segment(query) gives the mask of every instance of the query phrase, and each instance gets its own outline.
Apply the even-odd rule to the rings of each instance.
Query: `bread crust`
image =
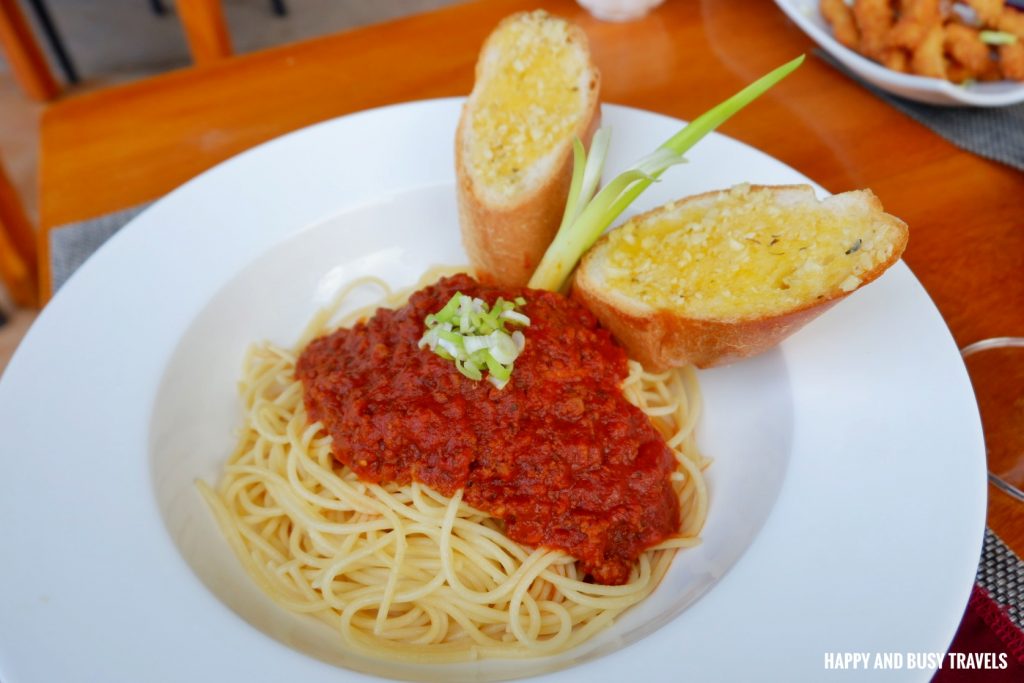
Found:
[[[455,154],[457,204],[463,244],[471,263],[480,279],[505,286],[525,286],[556,233],[561,221],[571,181],[573,161],[572,145],[573,137],[579,137],[588,148],[593,135],[600,126],[600,73],[593,64],[586,35],[578,26],[569,24],[569,40],[578,43],[586,58],[591,77],[585,112],[572,134],[559,143],[556,153],[560,160],[554,166],[552,172],[529,190],[501,203],[489,202],[468,168],[468,129],[476,100],[477,88],[483,79],[484,59],[494,37],[504,26],[528,13],[518,13],[505,18],[485,42],[476,66],[476,86],[463,107],[456,134]]]
[[[572,296],[586,306],[609,329],[630,355],[647,369],[656,372],[689,364],[702,368],[726,364],[759,354],[775,346],[846,296],[874,280],[899,259],[907,244],[909,233],[905,222],[885,213],[878,198],[868,190],[853,199],[864,202],[897,229],[898,240],[889,258],[859,276],[861,281],[858,287],[847,292],[837,288],[820,297],[779,313],[731,319],[709,319],[693,318],[671,311],[654,309],[621,293],[611,291],[601,283],[600,269],[603,247],[608,241],[607,234],[586,254],[573,279]],[[752,186],[752,190],[771,190],[775,192],[814,192],[809,186]],[[692,196],[672,205],[706,200],[724,190]],[[662,211],[664,206],[639,216],[636,220],[642,220]]]

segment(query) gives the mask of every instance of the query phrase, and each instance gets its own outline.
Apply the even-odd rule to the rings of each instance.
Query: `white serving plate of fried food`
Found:
[[[1002,0],[971,0],[965,3],[940,0],[775,0],[785,14],[834,58],[863,80],[889,93],[908,99],[933,105],[992,107],[1005,106],[1024,102],[1024,10]]]

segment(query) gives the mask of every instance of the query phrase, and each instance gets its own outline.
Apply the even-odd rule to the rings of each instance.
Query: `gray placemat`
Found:
[[[50,231],[49,236],[52,293],[56,293],[77,269],[105,242],[121,228],[151,204],[148,203],[102,216],[97,218],[61,226]]]
[[[976,578],[976,583],[987,591],[991,599],[999,605],[1010,620],[1019,628],[1024,630],[1024,562],[990,529],[986,528],[982,553]]]
[[[814,54],[885,101],[960,148],[978,155],[1024,171],[1024,104],[990,108],[974,107],[950,107],[929,105],[908,100],[889,94],[862,80],[824,51],[816,49]]]

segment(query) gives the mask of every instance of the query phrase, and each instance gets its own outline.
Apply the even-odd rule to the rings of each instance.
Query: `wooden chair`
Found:
[[[233,52],[231,41],[224,15],[221,0],[176,0],[176,9],[184,31],[193,60],[196,65],[203,65],[231,56]],[[287,15],[287,8],[284,0],[271,0],[271,9],[278,17]],[[167,12],[161,0],[151,0],[154,11],[160,14]]]
[[[230,37],[224,15],[221,0],[176,0],[176,7],[195,65],[207,64],[231,56],[233,52]],[[288,12],[285,0],[271,0],[272,13],[280,17],[286,16]],[[166,14],[167,10],[162,0],[150,0],[154,11],[160,15]]]
[[[233,51],[228,30],[220,0],[177,0],[176,5],[178,15],[183,27],[193,61],[199,66],[231,56]]]
[[[15,304],[26,308],[38,306],[37,253],[34,232],[18,196],[3,167],[0,162],[0,276]]]
[[[28,96],[39,101],[52,100],[60,94],[62,87],[50,70],[45,54],[37,42],[31,26],[19,8],[18,0],[0,0],[0,43],[11,65],[16,80]],[[220,0],[177,0],[176,7],[194,63],[203,65],[231,56],[233,52],[230,38]],[[66,52],[43,2],[33,5],[68,81],[72,83],[78,82],[72,59]],[[282,0],[278,0],[272,4],[275,14],[282,15],[287,11]],[[160,3],[154,2],[154,8],[161,7],[161,14],[165,11]]]
[[[44,101],[52,99],[58,95],[61,88],[51,73],[45,57],[38,45],[28,23],[18,7],[17,0],[0,0],[0,44],[3,48],[16,80],[28,96],[35,100]]]
[[[0,42],[12,66],[16,80],[31,98],[42,101],[53,99],[61,92],[61,86],[51,73],[44,53],[37,44],[30,25],[25,19],[18,6],[18,0],[0,0]],[[233,52],[231,41],[220,0],[177,0],[176,7],[194,64],[203,65],[231,56]],[[55,27],[43,0],[29,0],[68,82],[73,84],[79,82],[76,69]],[[271,0],[271,9],[276,16],[285,16],[288,11],[284,0]],[[151,0],[153,11],[162,16],[168,11],[162,0]]]

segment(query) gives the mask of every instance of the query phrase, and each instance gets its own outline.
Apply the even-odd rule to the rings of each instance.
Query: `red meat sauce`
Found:
[[[646,415],[624,398],[619,386],[628,373],[625,353],[584,307],[558,294],[539,290],[499,288],[484,285],[459,274],[416,292],[405,306],[394,310],[381,309],[370,319],[313,340],[299,358],[296,374],[303,384],[305,405],[312,420],[320,421],[333,439],[334,456],[367,482],[408,484],[413,479],[451,497],[461,488],[466,503],[504,521],[506,535],[521,544],[562,550],[578,560],[584,572],[599,584],[624,584],[640,552],[679,531],[679,502],[668,477],[676,466],[675,457]],[[523,329],[527,341],[506,387],[500,391],[487,381],[475,381],[462,376],[452,363],[416,345],[424,331],[424,317],[441,309],[456,292],[483,299],[491,306],[497,298],[524,297],[531,325]]]

